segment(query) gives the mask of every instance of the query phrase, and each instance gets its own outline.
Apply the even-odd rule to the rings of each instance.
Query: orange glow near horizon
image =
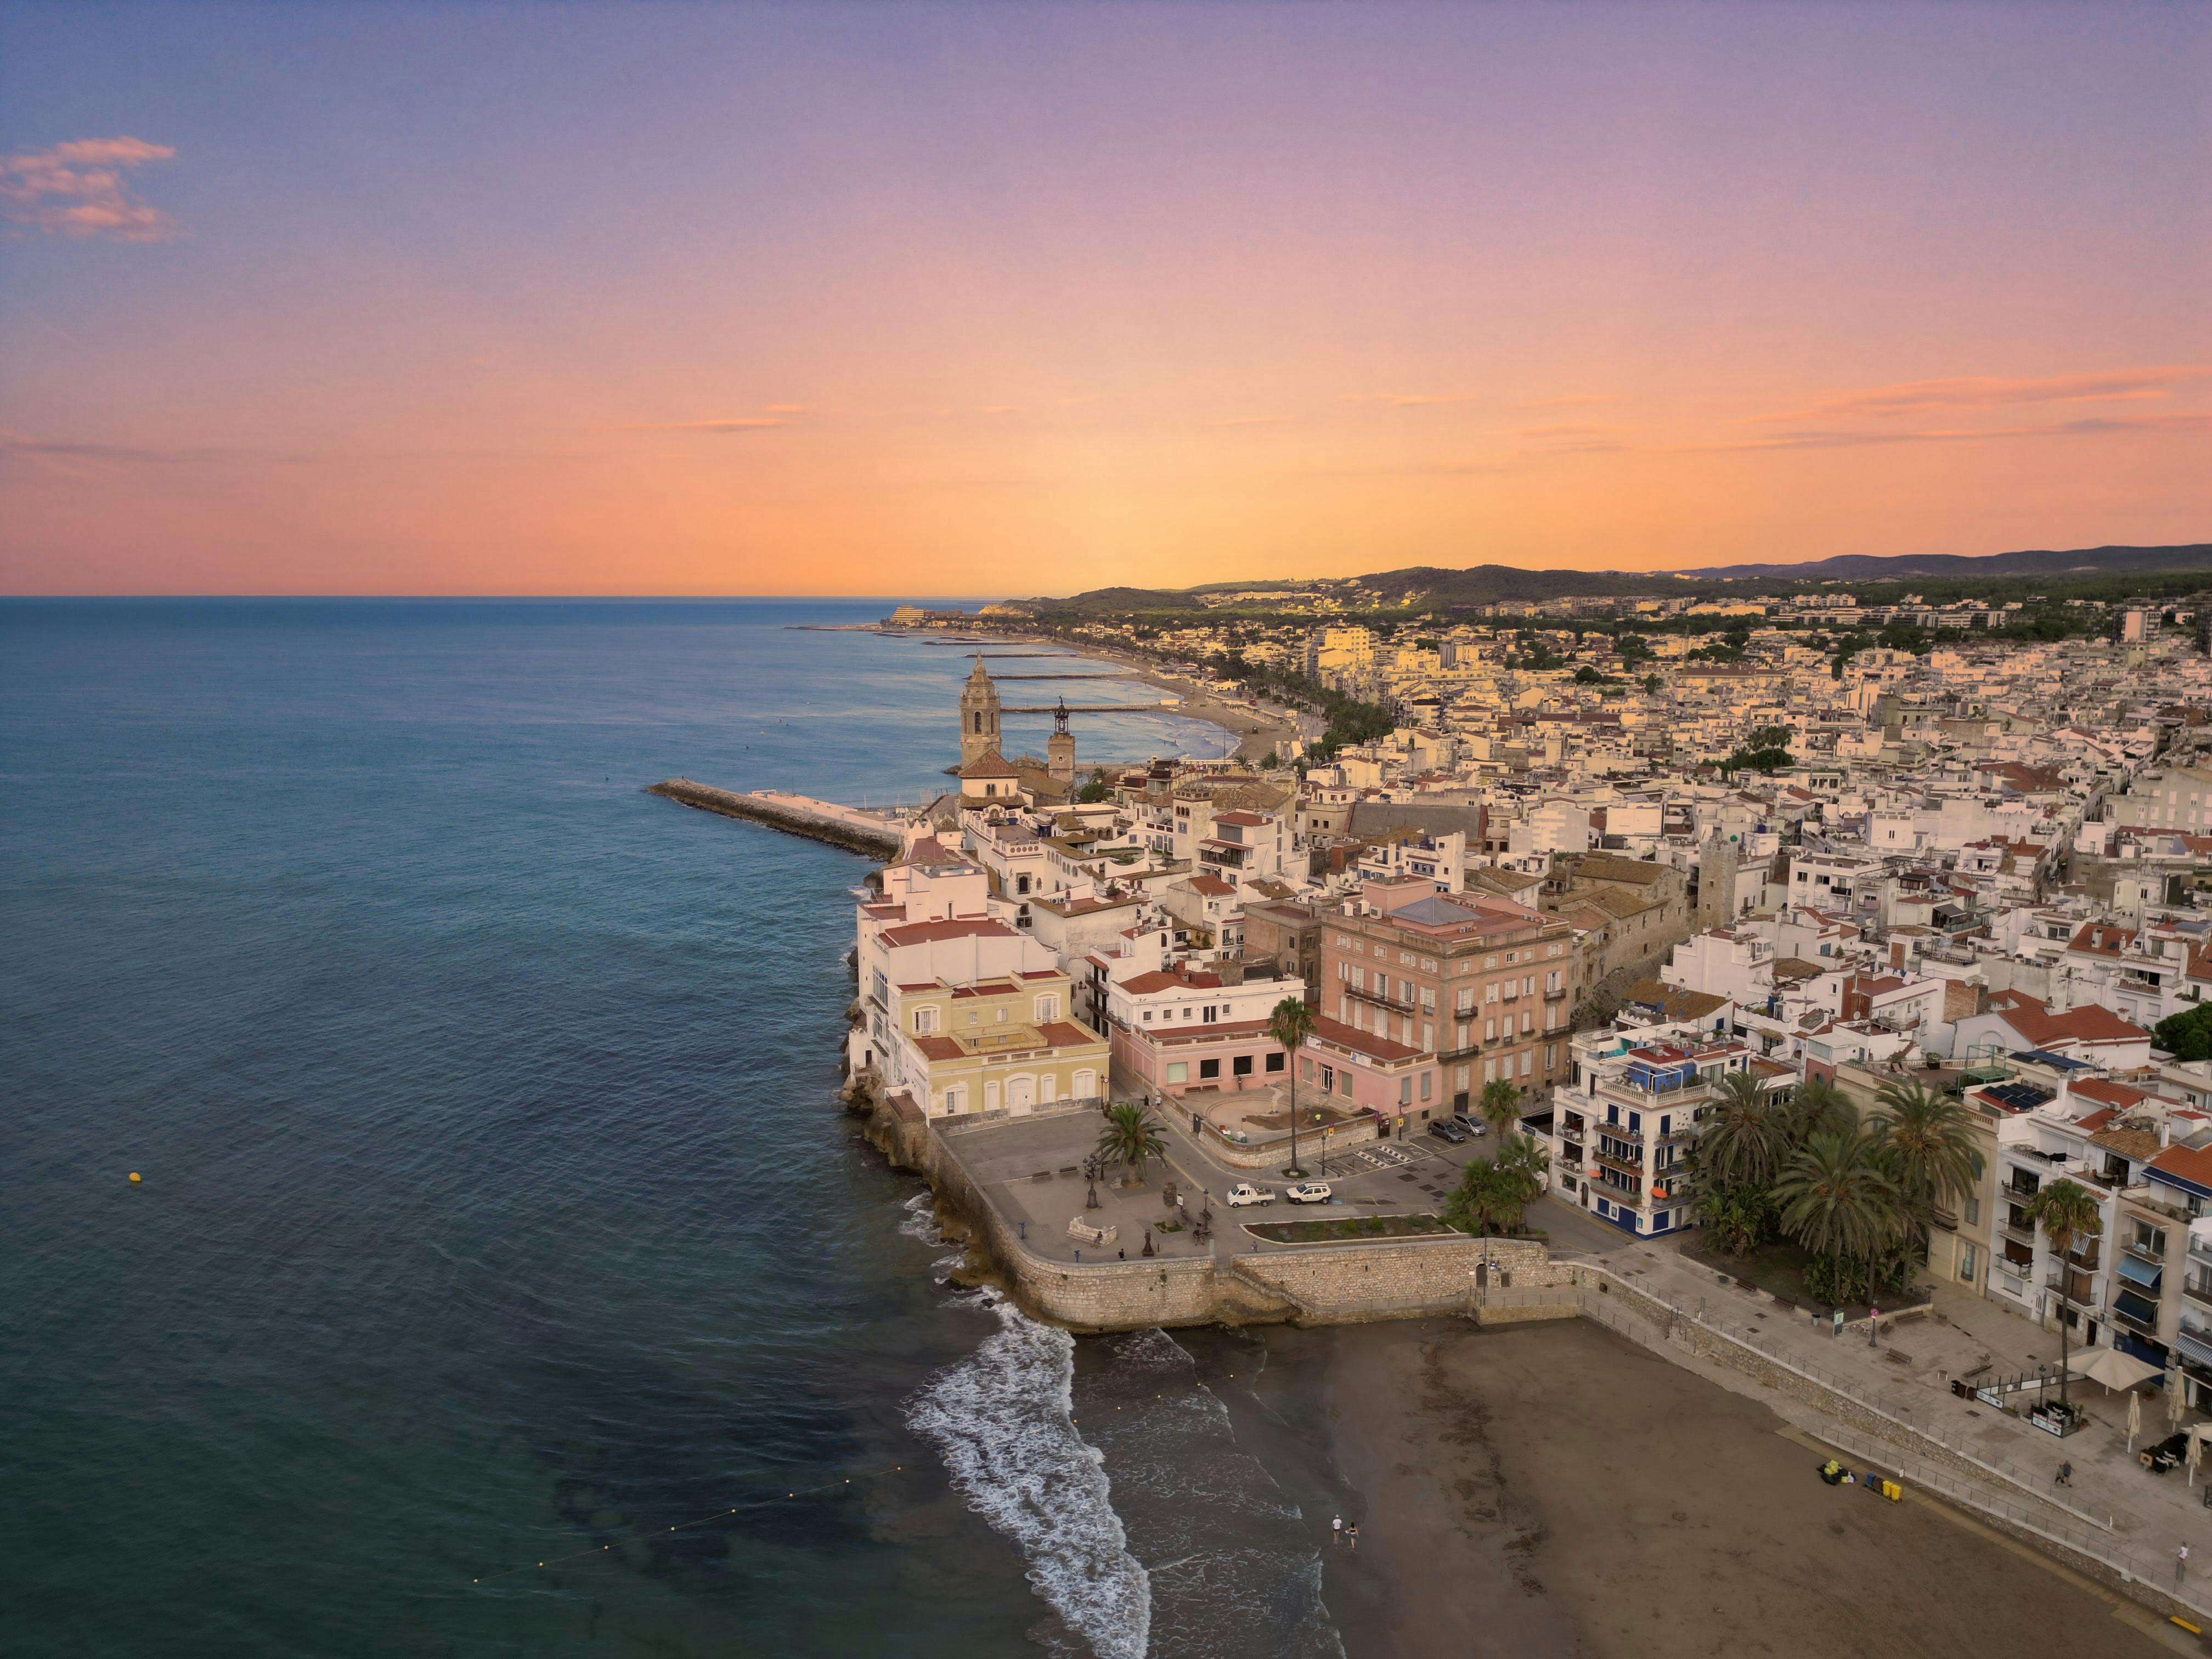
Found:
[[[2203,131],[2145,91],[2212,70],[2203,13],[2039,14],[2040,37],[1949,8],[1910,15],[1914,40],[1867,39],[1834,15],[1498,8],[1467,11],[873,13],[620,11],[579,14],[580,43],[516,52],[527,15],[460,8],[439,23],[452,73],[370,166],[355,155],[356,126],[401,94],[422,42],[406,13],[349,11],[372,38],[331,46],[306,13],[131,13],[175,35],[176,86],[39,107],[70,51],[97,62],[96,21],[21,15],[2,33],[8,312],[0,320],[0,590],[21,593],[1028,594],[1485,563],[1627,569],[2212,538],[2212,374]],[[191,64],[220,59],[283,135],[228,124],[185,84]],[[298,53],[321,63],[332,108],[283,89]],[[2054,135],[2026,112],[2060,87],[2081,106]],[[594,78],[610,53],[646,66],[626,94]]]

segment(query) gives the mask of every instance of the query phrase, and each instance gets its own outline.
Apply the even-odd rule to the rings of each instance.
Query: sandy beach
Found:
[[[1805,1656],[2044,1654],[2139,1659],[2185,1646],[2151,1614],[2113,1598],[1945,1508],[1911,1495],[1899,1504],[1817,1480],[1815,1455],[1768,1410],[1582,1321],[1483,1330],[1437,1321],[1328,1329],[1182,1334],[1235,1423],[1238,1440],[1298,1502],[1325,1554],[1324,1599],[1353,1659],[1450,1653],[1662,1659],[1746,1652]],[[1327,1541],[1335,1514],[1359,1525],[1358,1549]]]

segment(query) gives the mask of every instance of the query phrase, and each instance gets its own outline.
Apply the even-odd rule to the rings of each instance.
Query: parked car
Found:
[[[1329,1200],[1332,1195],[1332,1188],[1328,1183],[1321,1182],[1305,1182],[1288,1187],[1283,1195],[1286,1200],[1294,1204],[1324,1203]]]
[[[1470,1112],[1454,1112],[1451,1121],[1466,1132],[1470,1137],[1480,1138],[1487,1133],[1487,1124]]]
[[[1427,1133],[1451,1144],[1463,1144],[1470,1138],[1467,1131],[1449,1119],[1436,1119],[1427,1125]]]
[[[1231,1188],[1225,1194],[1225,1202],[1233,1208],[1273,1202],[1275,1195],[1272,1190],[1255,1187],[1249,1183],[1240,1182]]]

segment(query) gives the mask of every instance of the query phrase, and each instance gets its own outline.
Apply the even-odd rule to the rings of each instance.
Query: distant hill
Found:
[[[1042,613],[1165,614],[1206,610],[1205,597],[1229,592],[1295,589],[1384,605],[1421,602],[1444,609],[1583,596],[1614,596],[1721,590],[1716,585],[1735,581],[1880,581],[1924,577],[1969,580],[1983,577],[2099,574],[2212,568],[2212,543],[2166,546],[2109,546],[2069,550],[2024,550],[1984,556],[1936,555],[1844,556],[1804,563],[1753,563],[1668,572],[1640,572],[1528,569],[1493,563],[1468,568],[1413,567],[1357,577],[1295,581],[1213,582],[1181,591],[1111,586],[1062,598],[1042,598],[1020,602]]]
[[[1942,555],[1843,556],[1799,564],[1764,563],[1707,568],[1675,573],[1681,576],[1717,580],[1882,580],[1913,576],[1936,576],[1971,580],[1979,576],[2091,574],[2191,569],[2212,567],[2212,543],[2162,546],[2110,545],[2072,550],[2023,550],[1983,556]]]

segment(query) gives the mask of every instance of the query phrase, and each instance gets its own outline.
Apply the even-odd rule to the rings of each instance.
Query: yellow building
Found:
[[[1103,1097],[1109,1078],[1109,1044],[1072,1015],[1072,981],[1065,972],[1038,969],[959,985],[943,981],[897,986],[895,1001],[900,1041],[889,1058],[890,1085],[904,1091],[931,1117],[1001,1110],[1018,1115],[1046,1105]]]

